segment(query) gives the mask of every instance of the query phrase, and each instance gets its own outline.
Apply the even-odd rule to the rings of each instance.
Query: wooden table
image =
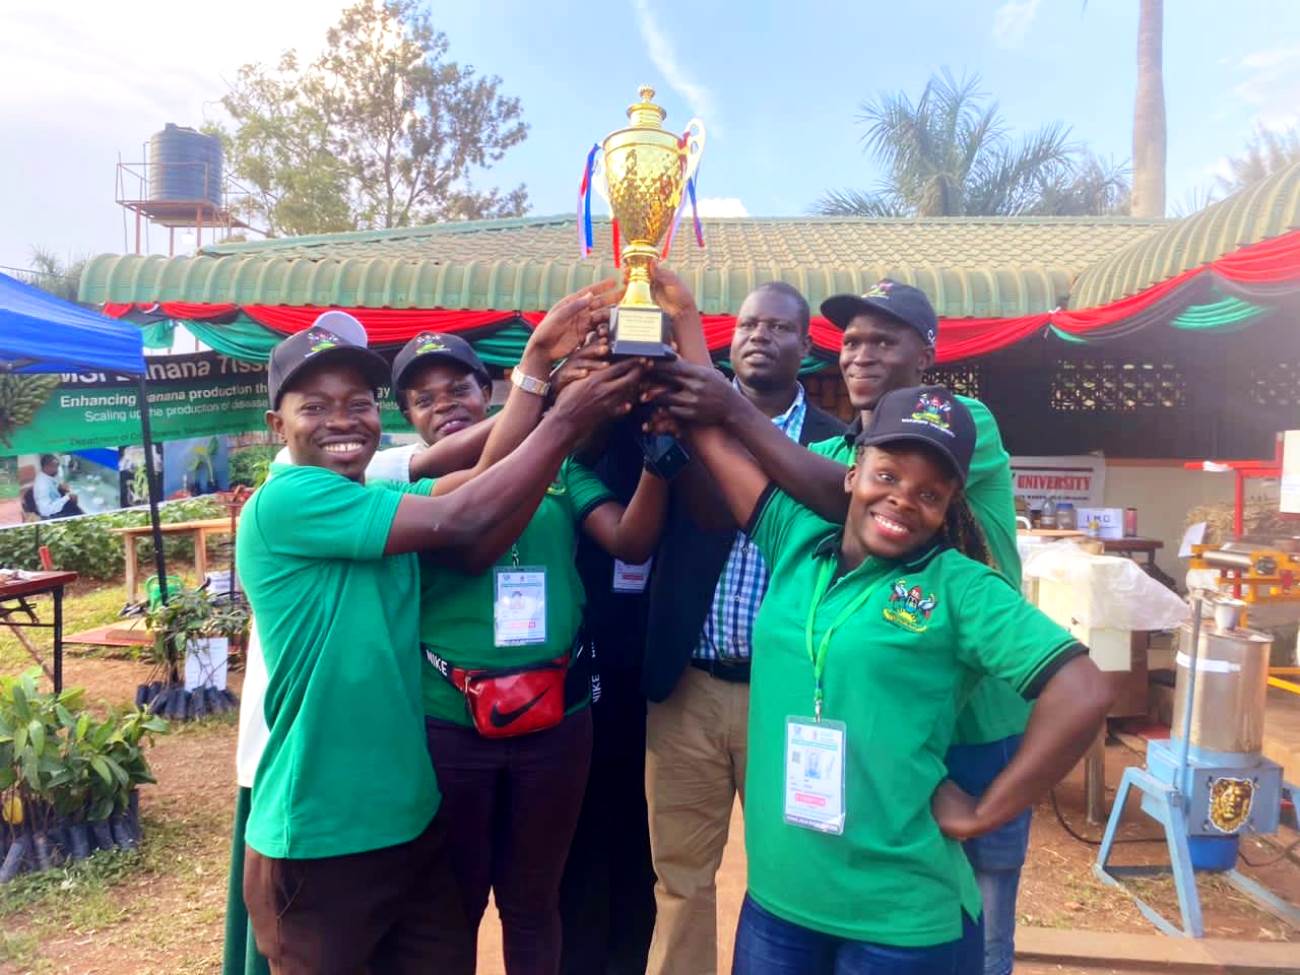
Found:
[[[1163,547],[1163,543],[1157,539],[1133,537],[1126,537],[1117,539],[1102,539],[1105,553],[1118,555],[1138,561],[1145,571],[1155,580],[1176,591],[1177,587],[1176,581],[1161,570],[1156,564],[1155,553]],[[1145,556],[1145,562],[1136,558],[1140,554]]]
[[[20,577],[0,579],[0,622],[8,627],[52,680],[55,693],[62,691],[62,631],[63,621],[62,608],[64,587],[79,578],[75,572],[46,571],[42,572],[23,572]],[[21,628],[41,628],[53,630],[53,669],[48,668]],[[51,623],[41,623],[28,599],[45,594],[52,596],[53,618]]]
[[[188,534],[195,536],[195,568],[201,585],[206,578],[207,568],[207,537],[212,534],[232,534],[236,523],[232,519],[222,518],[164,524],[160,526],[163,535]],[[137,543],[143,538],[152,538],[152,526],[144,525],[114,529],[115,533],[122,534],[125,548],[125,567],[127,598],[128,602],[137,602],[138,595]]]

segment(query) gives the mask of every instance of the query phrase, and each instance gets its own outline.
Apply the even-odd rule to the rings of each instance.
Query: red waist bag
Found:
[[[510,669],[468,669],[455,667],[425,646],[425,656],[452,686],[462,693],[476,731],[485,738],[505,738],[528,734],[554,727],[562,721],[565,711],[565,682],[568,660],[567,654],[551,660]]]

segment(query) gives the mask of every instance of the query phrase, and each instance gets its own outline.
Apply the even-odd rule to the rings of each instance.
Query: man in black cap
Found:
[[[861,295],[841,294],[822,302],[821,311],[843,334],[839,364],[856,415],[846,434],[804,448],[774,435],[759,415],[707,370],[679,360],[655,371],[676,388],[658,401],[686,422],[721,425],[744,444],[778,487],[828,519],[843,522],[848,508],[843,477],[853,461],[854,445],[880,397],[891,390],[922,385],[924,372],[934,365],[939,323],[931,302],[920,289],[885,278]],[[1028,718],[1029,706],[1007,683],[991,678],[981,681],[958,720],[956,744],[949,755],[949,775],[967,791],[979,796],[1014,754]],[[994,416],[978,399],[958,396],[974,418],[977,439],[965,494],[1001,573],[1018,588],[1022,579],[1015,532],[1014,496],[1009,463]],[[1028,841],[1029,815],[1027,811],[1006,825],[965,845],[981,888],[985,909],[986,975],[1007,975],[1012,967],[1016,891]]]
[[[318,325],[277,345],[268,369],[269,427],[287,443],[294,465],[280,466],[244,507],[237,565],[258,622],[268,676],[263,712],[269,735],[258,761],[245,833],[244,897],[259,947],[275,973],[379,971],[469,971],[474,957],[458,894],[449,872],[437,812],[439,796],[424,744],[418,627],[419,573],[415,552],[436,549],[472,565],[497,558],[531,515],[565,456],[593,423],[629,410],[641,367],[624,362],[571,385],[540,424],[541,396],[551,364],[569,353],[608,309],[610,289],[585,289],[560,303],[534,332],[495,433],[505,438],[537,426],[510,455],[445,497],[431,498],[432,482],[363,484],[381,430],[375,389],[389,380],[388,364],[368,349]],[[378,701],[361,736],[338,734],[338,720],[366,701]]]

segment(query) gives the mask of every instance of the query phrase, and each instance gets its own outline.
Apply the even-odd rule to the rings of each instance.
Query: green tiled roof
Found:
[[[597,223],[595,253],[579,261],[573,216],[461,223],[209,246],[197,258],[103,255],[89,262],[81,283],[81,300],[94,303],[173,301],[216,303],[410,308],[541,309],[580,285],[613,274],[608,223]],[[1048,311],[1065,302],[1072,281],[1090,265],[1167,227],[1167,222],[1111,218],[943,218],[919,219],[801,218],[741,218],[704,221],[706,250],[696,248],[686,225],[673,250],[672,263],[692,285],[705,313],[735,312],[744,296],[759,282],[780,278],[798,287],[814,305],[831,293],[863,290],[885,275],[923,288],[944,317],[1004,317]]]
[[[1300,227],[1300,162],[1256,184],[1131,244],[1085,270],[1071,290],[1070,308],[1097,307],[1135,293],[1240,248]]]

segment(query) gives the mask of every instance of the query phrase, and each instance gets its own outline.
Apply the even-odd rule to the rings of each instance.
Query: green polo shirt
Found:
[[[383,555],[402,493],[430,494],[433,482],[359,484],[327,469],[276,464],[272,476],[244,506],[237,538],[237,569],[255,615],[268,674],[263,710],[269,736],[257,768],[245,841],[263,856],[296,859],[344,855],[396,845],[417,837],[434,817],[440,797],[424,740],[418,645],[419,566],[415,554]]]
[[[546,568],[546,641],[540,644],[506,647],[495,647],[493,619],[495,574],[491,569],[479,575],[467,575],[428,559],[423,565],[420,625],[420,640],[449,663],[462,668],[508,668],[554,659],[569,651],[578,632],[586,597],[575,563],[577,529],[592,510],[616,498],[593,472],[573,459],[567,459],[517,542],[495,563],[506,568],[516,562],[520,567],[539,566]],[[464,698],[421,653],[424,710],[428,716],[468,726],[472,724]]]
[[[1017,547],[1014,496],[1008,453],[1003,446],[996,420],[986,406],[973,397],[957,396],[971,413],[976,426],[976,442],[965,489],[969,504],[984,533],[998,570],[1018,589],[1021,583],[1021,566]],[[1023,733],[1030,710],[1028,703],[1003,681],[991,678],[979,682],[959,714],[955,744],[983,744]],[[810,450],[849,465],[854,462],[854,440],[861,431],[861,419],[855,421],[846,434],[810,445]]]
[[[902,946],[928,946],[956,939],[961,935],[961,909],[978,918],[981,898],[961,844],[942,835],[930,811],[931,795],[946,775],[944,758],[953,736],[957,704],[984,674],[994,674],[1021,693],[1033,695],[1058,662],[1079,650],[1073,637],[1031,605],[1000,574],[950,548],[936,547],[907,562],[871,559],[832,582],[813,617],[814,646],[865,589],[872,595],[832,632],[825,661],[823,717],[846,724],[844,834],[827,835],[784,822],[784,755],[787,717],[813,714],[814,677],[805,641],[811,602],[822,565],[838,557],[843,528],[827,522],[783,493],[772,491],[761,504],[749,533],[771,566],[771,584],[755,622],[749,718],[745,818],[749,892],[761,906],[787,921],[838,937]]]

